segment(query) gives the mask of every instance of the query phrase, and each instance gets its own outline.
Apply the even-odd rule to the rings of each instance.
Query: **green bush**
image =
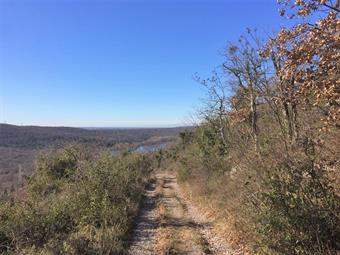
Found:
[[[260,199],[263,203],[259,212],[260,230],[262,237],[263,244],[280,254],[331,254],[340,248],[339,235],[340,237],[340,221],[338,216],[340,205],[340,199],[334,192],[333,188],[329,185],[329,181],[325,175],[325,166],[319,165],[315,165],[310,159],[306,158],[299,162],[285,162],[281,164],[279,169],[270,174],[266,182],[267,189],[260,193]]]
[[[73,146],[52,154],[43,156],[37,161],[35,175],[30,178],[27,187],[27,194],[23,199],[13,202],[8,201],[0,204],[0,252],[12,254],[35,254],[41,252],[45,254],[118,254],[123,252],[127,243],[127,235],[133,218],[136,214],[144,185],[152,168],[152,160],[146,156],[129,153],[123,156],[113,156],[108,152],[104,152],[94,155],[81,146]]]

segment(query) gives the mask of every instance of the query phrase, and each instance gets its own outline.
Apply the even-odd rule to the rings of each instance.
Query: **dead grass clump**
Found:
[[[173,227],[163,227],[158,230],[156,234],[155,254],[163,255],[174,254],[186,254],[190,251],[197,249],[200,251],[201,249],[205,250],[206,243],[197,233],[195,230],[189,227],[181,227],[177,228]]]
[[[155,246],[154,248],[155,254],[164,255],[174,254],[178,254],[178,252],[175,247],[176,239],[176,233],[174,229],[169,227],[159,228],[158,230],[155,237]]]

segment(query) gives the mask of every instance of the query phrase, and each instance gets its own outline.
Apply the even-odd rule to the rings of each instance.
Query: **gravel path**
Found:
[[[212,228],[212,223],[201,214],[195,206],[185,199],[178,186],[176,176],[170,173],[161,173],[156,176],[156,181],[149,184],[145,192],[145,197],[140,214],[136,222],[136,225],[132,234],[132,240],[130,248],[128,252],[129,255],[155,255],[176,254],[199,255],[209,254],[224,255],[236,255],[237,253],[222,239],[218,237]],[[180,234],[183,229],[189,230],[199,237],[200,242],[198,244],[197,240],[175,240],[177,245],[178,251],[174,253],[168,253],[160,254],[155,251],[156,239],[157,231],[165,227],[169,227]],[[156,199],[165,206],[167,213],[167,222],[165,226],[158,221],[157,216]],[[161,194],[156,198],[156,183],[162,183]]]
[[[141,208],[141,212],[137,220],[136,225],[132,234],[132,239],[129,251],[128,252],[129,255],[150,255],[154,254],[154,238],[156,229],[158,224],[157,223],[155,213],[155,189],[157,183],[153,182],[147,185],[145,193],[145,197]]]

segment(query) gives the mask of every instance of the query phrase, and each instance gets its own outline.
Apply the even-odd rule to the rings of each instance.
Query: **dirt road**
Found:
[[[179,191],[176,176],[172,173],[163,172],[156,175],[155,180],[148,185],[146,189],[144,202],[142,206],[140,215],[137,220],[132,236],[131,247],[130,245],[129,255],[174,254],[186,254],[190,255],[217,254],[230,255],[235,254],[227,243],[217,237],[213,231],[211,222],[203,217],[193,205],[186,201]]]

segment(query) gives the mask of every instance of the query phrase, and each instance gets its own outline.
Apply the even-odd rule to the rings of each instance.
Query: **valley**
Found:
[[[168,144],[175,142],[179,133],[191,127],[161,128],[82,128],[58,127],[20,126],[5,124],[0,124],[0,193],[18,189],[21,185],[26,176],[30,176],[33,173],[34,161],[41,153],[46,153],[73,143],[78,143],[109,150],[117,153],[128,150],[135,150],[139,152],[150,152],[163,148]]]

